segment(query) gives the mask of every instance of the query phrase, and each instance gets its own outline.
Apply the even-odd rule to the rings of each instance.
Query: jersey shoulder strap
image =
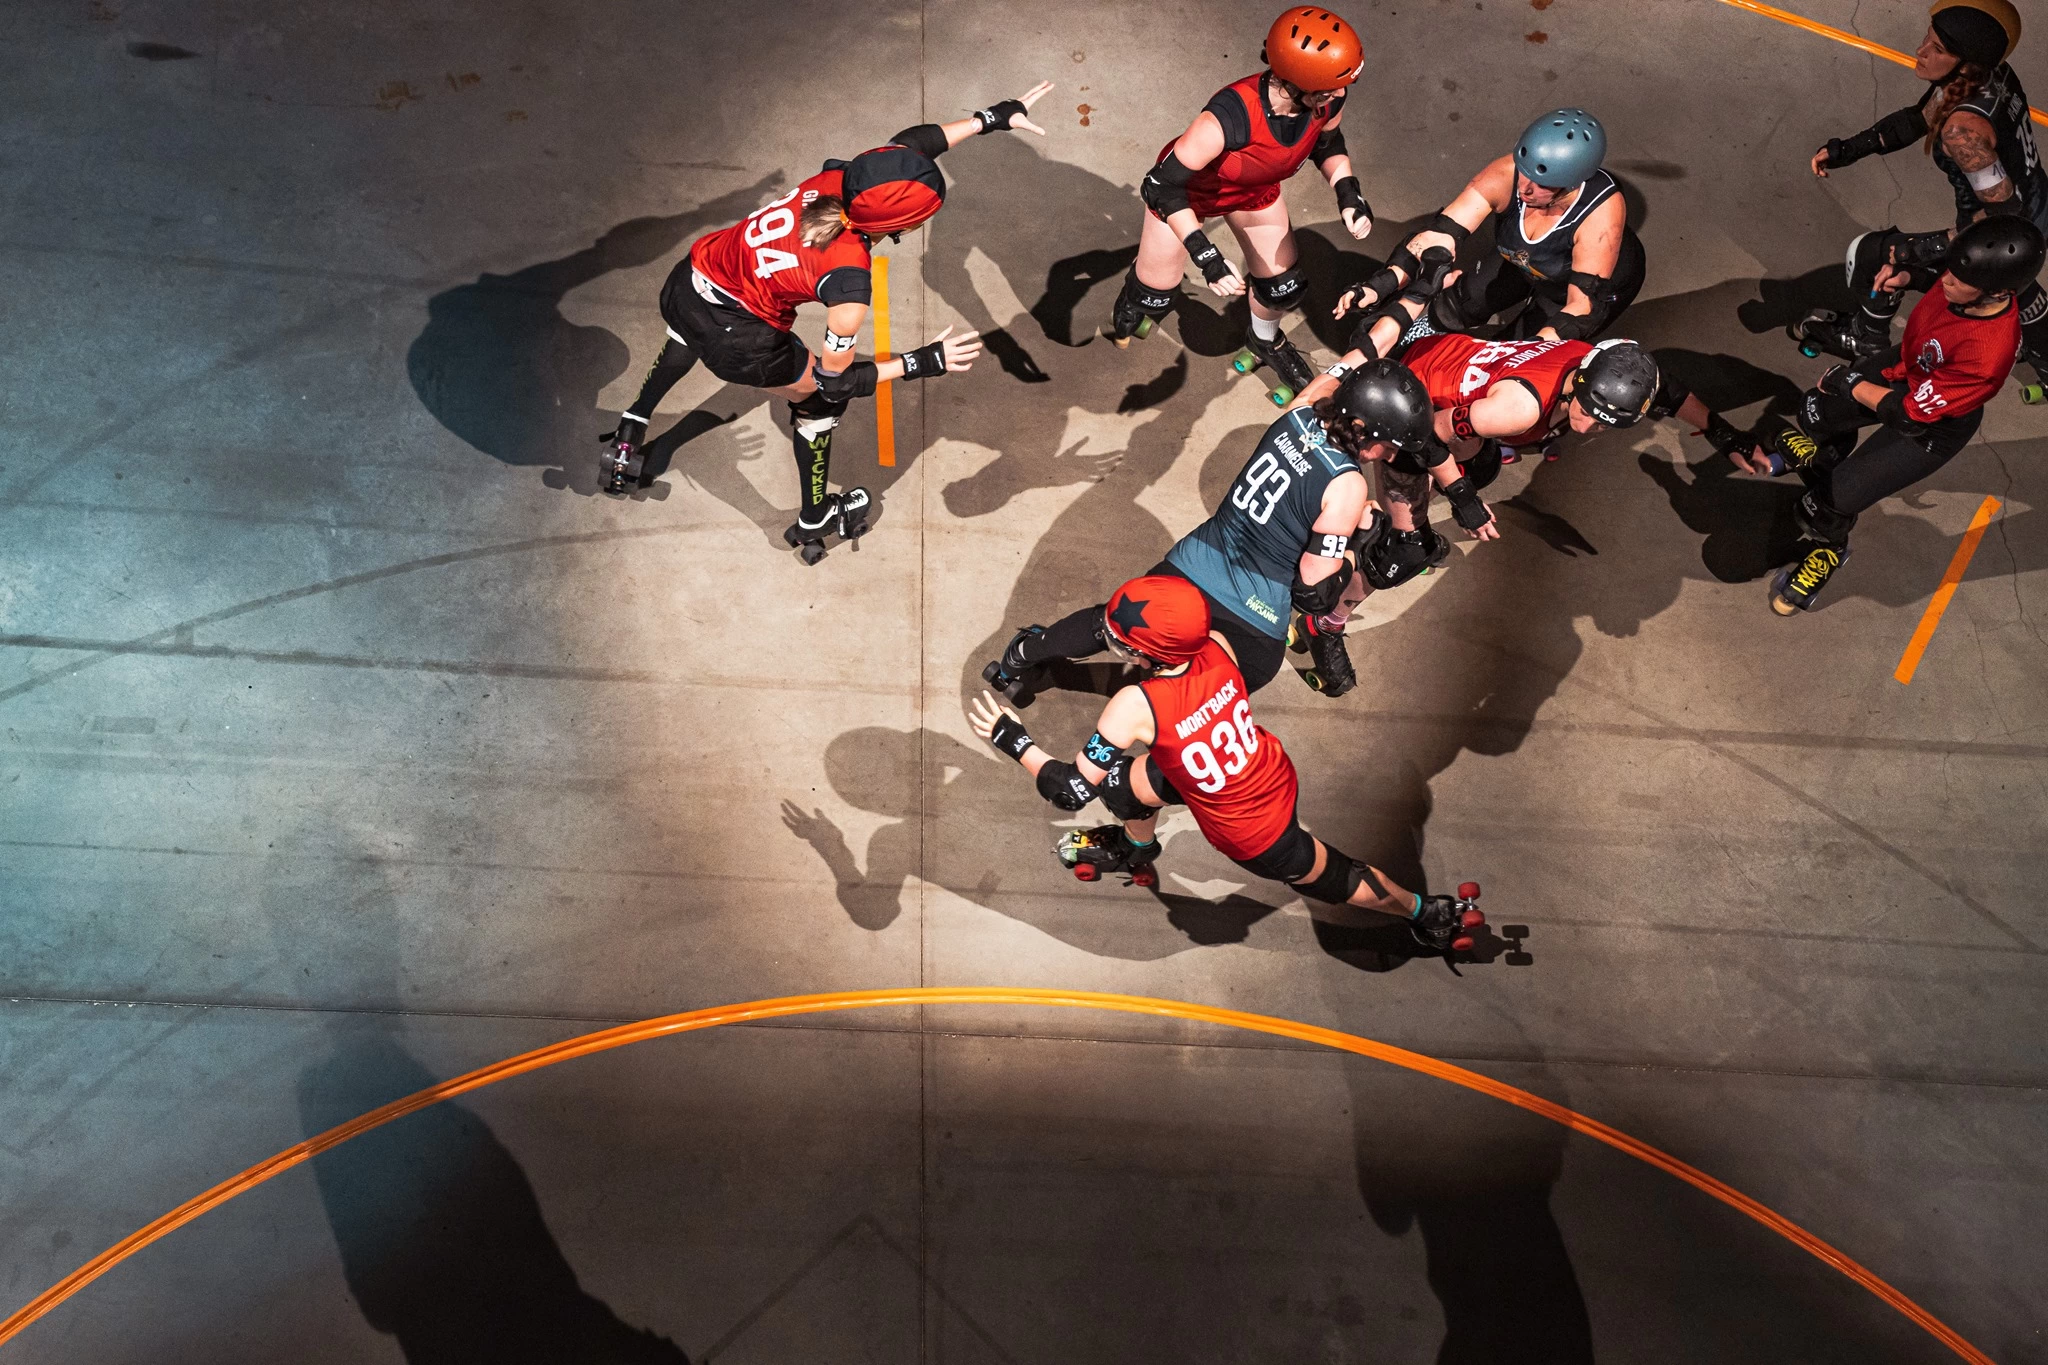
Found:
[[[1223,131],[1226,151],[1238,151],[1250,145],[1252,138],[1252,128],[1249,110],[1238,87],[1232,84],[1217,92],[1204,107],[1204,111],[1216,118]]]
[[[1585,182],[1578,200],[1559,226],[1574,227],[1588,216],[1595,209],[1619,192],[1619,184],[1610,173],[1603,169],[1597,171]]]

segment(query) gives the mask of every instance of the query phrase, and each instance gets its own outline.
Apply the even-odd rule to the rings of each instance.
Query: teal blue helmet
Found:
[[[1567,108],[1546,113],[1531,124],[1519,138],[1513,156],[1518,171],[1539,186],[1556,189],[1569,189],[1582,183],[1600,168],[1606,149],[1606,133],[1599,121],[1583,109]]]

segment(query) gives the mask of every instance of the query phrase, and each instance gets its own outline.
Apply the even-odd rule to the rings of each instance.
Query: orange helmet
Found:
[[[1363,68],[1362,44],[1355,29],[1333,13],[1313,6],[1299,6],[1285,11],[1270,27],[1261,56],[1273,73],[1301,91],[1337,90],[1354,82]]]

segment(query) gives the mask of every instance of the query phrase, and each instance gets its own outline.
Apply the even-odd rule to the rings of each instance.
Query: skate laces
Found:
[[[1792,580],[1792,584],[1801,591],[1810,592],[1818,588],[1840,563],[1840,556],[1835,550],[1818,548],[1808,553]]]
[[[1818,444],[1802,431],[1788,427],[1780,435],[1778,444],[1785,455],[1797,464],[1804,465],[1810,463],[1818,451]]]

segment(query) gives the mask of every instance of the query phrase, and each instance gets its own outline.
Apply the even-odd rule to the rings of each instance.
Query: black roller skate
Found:
[[[1770,437],[1756,443],[1773,477],[1789,472],[1810,468],[1818,452],[1818,444],[1797,427],[1788,424],[1782,427]]]
[[[607,448],[600,454],[600,472],[603,492],[615,496],[623,496],[644,485],[643,476],[645,467],[647,424],[623,415],[614,431],[602,434],[596,439]]]
[[[1024,642],[1044,635],[1046,627],[1034,624],[1018,631],[1006,646],[999,660],[989,663],[982,671],[983,680],[993,689],[1019,708],[1029,707],[1038,694],[1035,685],[1040,673],[1039,667],[1023,660],[1021,652]]]
[[[1332,698],[1340,697],[1354,688],[1357,682],[1341,627],[1334,630],[1314,617],[1301,613],[1290,626],[1288,646],[1297,653],[1308,652],[1313,666],[1301,676],[1313,689]]]
[[[1883,352],[1889,346],[1889,320],[1885,320],[1884,331],[1877,330],[1876,320],[1860,313],[1852,316],[1820,308],[1810,312],[1788,327],[1788,333],[1799,345],[1801,353],[1809,358],[1816,358],[1824,353],[1853,362]]]
[[[2019,394],[2023,403],[2029,405],[2039,405],[2048,401],[2048,354],[2044,354],[2023,339],[2015,367],[2023,365],[2035,376],[2032,383],[2022,382],[2019,387]]]
[[[1119,349],[1127,349],[1133,339],[1144,340],[1155,330],[1156,322],[1153,317],[1143,312],[1129,296],[1128,291],[1119,293],[1113,304],[1110,326],[1106,333],[1109,340]]]
[[[1314,372],[1308,360],[1282,332],[1269,342],[1262,339],[1253,331],[1247,330],[1243,347],[1232,357],[1232,370],[1239,374],[1249,374],[1264,364],[1272,373],[1273,379],[1269,386],[1269,397],[1276,406],[1284,407],[1313,380]]]
[[[1475,881],[1458,885],[1456,896],[1424,896],[1419,911],[1409,922],[1410,932],[1422,946],[1448,955],[1470,951],[1477,946],[1477,932],[1486,926],[1486,916],[1475,907],[1482,888]]]
[[[830,535],[854,545],[867,530],[872,498],[865,488],[856,487],[839,494],[829,494],[818,507],[800,515],[796,522],[785,530],[783,538],[788,545],[799,550],[800,559],[807,565],[815,565],[826,553],[825,541]]]
[[[1084,830],[1069,831],[1059,840],[1055,852],[1078,880],[1091,883],[1106,875],[1128,874],[1126,884],[1146,888],[1156,886],[1158,878],[1154,864],[1159,852],[1157,840],[1142,848],[1134,845],[1121,824],[1111,824]]]
[[[1823,545],[1810,549],[1799,564],[1782,567],[1772,580],[1770,602],[1773,611],[1782,616],[1791,616],[1802,610],[1815,610],[1815,601],[1822,587],[1847,558],[1848,549]]]

